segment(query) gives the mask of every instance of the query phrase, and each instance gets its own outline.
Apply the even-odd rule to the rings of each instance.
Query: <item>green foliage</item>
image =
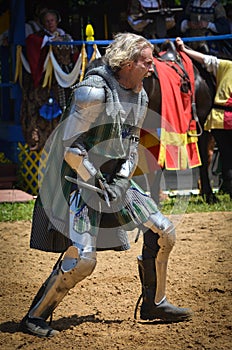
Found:
[[[232,202],[230,199],[229,195],[224,194],[224,195],[217,194],[218,202],[210,205],[204,202],[201,196],[180,196],[169,198],[163,202],[160,209],[163,213],[167,215],[172,214],[178,214],[204,212],[211,212],[232,211]],[[0,203],[0,222],[9,221],[24,221],[31,220],[34,206],[34,200],[26,203]]]

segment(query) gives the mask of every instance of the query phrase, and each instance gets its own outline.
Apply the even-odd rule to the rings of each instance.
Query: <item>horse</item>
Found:
[[[195,84],[195,94],[196,112],[199,121],[198,128],[198,144],[200,156],[202,164],[199,168],[201,192],[202,198],[209,204],[217,203],[217,198],[213,192],[210,183],[208,170],[209,166],[208,147],[211,136],[209,132],[204,131],[204,123],[213,105],[215,93],[215,82],[212,75],[204,70],[200,65],[193,61],[194,76]],[[161,115],[162,93],[158,75],[155,73],[144,79],[144,88],[147,93],[149,100],[148,108]],[[177,52],[174,43],[170,41],[166,41],[162,46],[161,50],[165,52],[165,53],[157,55],[164,61],[177,61]],[[157,193],[153,193],[157,202],[159,200]],[[150,187],[152,191],[152,185],[150,182]]]

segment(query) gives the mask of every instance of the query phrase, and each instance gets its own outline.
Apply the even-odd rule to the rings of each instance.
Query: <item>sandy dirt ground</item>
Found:
[[[71,350],[104,350],[141,350],[189,350],[232,350],[232,299],[231,294],[232,278],[231,274],[232,228],[232,212],[214,213],[186,214],[179,221],[177,228],[177,242],[171,254],[168,273],[167,294],[169,301],[177,305],[191,307],[195,315],[190,322],[167,324],[158,321],[152,322],[143,322],[138,318],[134,321],[134,308],[141,289],[137,269],[137,255],[141,253],[142,237],[125,252],[98,252],[98,265],[93,274],[73,288],[54,312],[52,327],[61,331],[57,337],[42,339],[21,332],[19,327],[20,321],[26,312],[35,294],[48,274],[59,255],[29,249],[30,222],[0,223],[1,246],[0,251],[1,282],[0,297],[1,304],[0,323],[0,349],[5,350],[21,349],[26,350]]]

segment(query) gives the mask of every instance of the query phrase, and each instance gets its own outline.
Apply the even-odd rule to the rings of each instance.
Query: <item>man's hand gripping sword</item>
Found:
[[[65,179],[68,181],[78,185],[79,186],[93,191],[99,193],[103,195],[106,202],[109,208],[110,206],[110,202],[108,194],[106,190],[102,181],[100,179],[99,182],[101,188],[99,188],[90,184],[84,182],[78,179],[70,177],[71,176],[65,176]]]

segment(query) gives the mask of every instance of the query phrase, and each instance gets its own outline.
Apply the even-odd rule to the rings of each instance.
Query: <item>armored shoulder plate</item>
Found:
[[[92,106],[101,103],[105,103],[105,92],[104,88],[98,87],[100,88],[95,87],[85,86],[79,86],[74,93],[75,99],[75,104],[81,108],[84,108]]]

